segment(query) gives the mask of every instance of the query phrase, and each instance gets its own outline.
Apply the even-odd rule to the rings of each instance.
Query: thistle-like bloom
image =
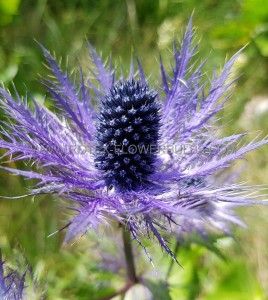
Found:
[[[5,267],[4,263],[2,260],[1,248],[0,250],[0,299],[3,300],[21,300],[23,299],[23,295],[25,279],[25,273],[21,276],[19,275],[17,271],[13,271],[8,274],[5,274]]]
[[[198,66],[191,60],[196,53],[196,46],[192,46],[193,31],[190,21],[179,52],[174,45],[174,62],[171,76],[165,69],[161,59],[160,64],[161,83],[155,83],[150,88],[139,60],[136,73],[132,64],[128,76],[119,76],[109,63],[104,65],[93,48],[89,46],[93,65],[90,78],[85,79],[82,74],[72,83],[68,74],[62,71],[47,50],[43,49],[44,53],[56,80],[48,80],[44,82],[55,106],[55,112],[51,111],[30,96],[28,101],[16,94],[15,100],[7,90],[1,89],[1,106],[7,117],[3,123],[1,134],[0,147],[7,149],[5,156],[10,156],[11,161],[28,160],[33,170],[18,170],[2,166],[1,168],[27,178],[34,178],[40,180],[31,193],[35,194],[44,193],[58,195],[72,201],[72,209],[77,212],[67,225],[66,241],[84,233],[92,227],[96,229],[100,224],[108,224],[111,218],[121,223],[131,232],[132,236],[144,249],[141,238],[156,238],[162,247],[175,259],[163,236],[163,231],[177,232],[195,230],[202,234],[211,225],[227,234],[230,223],[244,225],[234,213],[234,207],[255,204],[256,200],[251,192],[251,188],[241,184],[218,181],[219,174],[247,152],[267,143],[267,139],[259,140],[255,139],[247,144],[241,145],[243,133],[221,138],[215,115],[224,108],[225,103],[230,97],[230,90],[234,80],[228,80],[233,65],[239,53],[233,56],[226,64],[219,75],[214,74],[212,79],[206,82],[202,72],[204,61]]]

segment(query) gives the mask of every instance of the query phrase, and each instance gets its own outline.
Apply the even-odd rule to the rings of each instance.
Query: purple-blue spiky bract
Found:
[[[23,295],[25,282],[25,273],[21,276],[19,275],[17,271],[13,271],[7,274],[5,274],[5,265],[3,259],[2,261],[2,257],[1,248],[0,251],[0,299],[3,300],[21,300],[23,299]]]
[[[160,58],[161,83],[149,85],[139,59],[136,73],[132,64],[128,76],[117,76],[116,70],[111,67],[111,63],[103,64],[95,50],[89,45],[93,66],[89,77],[85,78],[82,71],[78,80],[71,81],[67,72],[61,71],[54,58],[42,47],[45,56],[56,79],[55,81],[45,80],[44,83],[56,107],[54,112],[39,103],[31,95],[27,101],[15,93],[14,99],[6,89],[1,88],[1,106],[7,117],[2,126],[1,133],[0,147],[7,149],[4,156],[10,156],[11,161],[26,160],[36,167],[31,170],[20,170],[2,166],[1,168],[24,177],[38,179],[38,183],[33,189],[32,194],[44,193],[63,196],[74,203],[72,207],[76,214],[68,224],[66,241],[106,223],[112,218],[123,224],[131,232],[132,236],[146,251],[141,238],[156,238],[162,247],[176,260],[162,234],[166,231],[177,234],[194,230],[202,234],[209,224],[228,234],[230,223],[244,225],[234,213],[235,207],[257,203],[251,187],[240,184],[217,180],[219,172],[226,169],[247,152],[267,143],[267,139],[255,139],[249,143],[239,146],[244,134],[237,134],[226,137],[219,137],[215,115],[224,108],[225,103],[230,97],[231,88],[234,81],[229,79],[232,67],[240,52],[234,55],[225,65],[219,75],[214,75],[208,82],[204,80],[203,71],[204,61],[198,66],[191,60],[196,53],[196,46],[192,45],[193,33],[191,20],[183,39],[180,51],[174,46],[174,60],[172,73],[167,72]],[[28,106],[31,100],[33,109]]]

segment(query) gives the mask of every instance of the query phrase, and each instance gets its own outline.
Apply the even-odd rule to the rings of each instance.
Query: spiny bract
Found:
[[[0,299],[3,300],[21,300],[26,299],[23,294],[25,286],[25,273],[21,276],[19,275],[17,271],[10,272],[9,274],[5,274],[5,267],[2,258],[1,248],[0,250]]]

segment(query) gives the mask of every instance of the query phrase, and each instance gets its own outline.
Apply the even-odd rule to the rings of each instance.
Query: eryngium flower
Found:
[[[0,251],[0,299],[3,300],[21,300],[23,299],[23,295],[25,280],[25,273],[21,276],[19,275],[17,271],[13,271],[8,274],[5,274],[5,266],[3,260],[2,262],[2,257],[1,248]]]
[[[144,249],[141,238],[156,238],[162,247],[175,259],[163,236],[164,231],[175,232],[196,230],[202,234],[209,224],[227,234],[230,223],[244,225],[234,213],[234,207],[255,204],[256,200],[251,188],[241,184],[217,181],[218,175],[246,153],[266,143],[267,139],[259,140],[255,139],[249,143],[242,145],[241,139],[245,134],[237,134],[226,137],[220,137],[215,115],[224,108],[225,102],[229,100],[234,78],[228,79],[239,52],[227,62],[219,75],[214,74],[212,79],[206,82],[202,72],[204,61],[198,66],[191,60],[196,53],[196,46],[192,46],[193,32],[190,20],[179,52],[175,45],[172,75],[167,72],[160,58],[161,83],[157,82],[150,88],[139,59],[136,74],[132,63],[128,75],[119,77],[110,62],[104,64],[93,48],[89,46],[93,64],[89,78],[85,79],[81,71],[79,78],[72,83],[68,73],[62,71],[48,51],[43,48],[44,54],[56,79],[43,81],[55,105],[55,112],[51,111],[43,105],[39,103],[30,95],[29,100],[22,98],[16,93],[15,100],[5,88],[1,89],[1,106],[6,115],[1,131],[0,147],[7,149],[5,156],[10,156],[10,161],[27,160],[34,169],[26,171],[2,166],[1,168],[24,177],[39,180],[32,193],[57,194],[73,202],[72,209],[77,212],[67,225],[66,241],[92,228],[97,229],[100,224],[109,224],[109,219],[114,219],[122,224],[131,232],[132,236]]]

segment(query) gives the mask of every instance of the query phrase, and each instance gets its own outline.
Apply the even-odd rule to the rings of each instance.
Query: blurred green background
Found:
[[[160,78],[157,63],[160,50],[167,62],[170,57],[174,39],[180,41],[190,16],[194,10],[194,26],[197,30],[196,41],[200,39],[199,56],[203,58],[210,56],[205,68],[209,75],[214,69],[223,66],[225,60],[246,44],[248,45],[236,62],[237,73],[242,74],[238,82],[233,96],[223,113],[226,124],[226,133],[246,131],[255,132],[262,131],[262,136],[268,133],[268,1],[264,0],[152,0],[148,1],[138,0],[79,0],[0,0],[0,80],[11,89],[13,81],[20,94],[26,94],[26,86],[35,97],[43,97],[46,92],[39,82],[41,77],[48,74],[41,51],[36,41],[55,53],[58,59],[62,58],[62,64],[71,70],[81,65],[86,73],[89,64],[86,40],[90,42],[104,58],[112,54],[116,65],[128,68],[132,50],[137,53],[148,75],[152,74],[152,78]],[[25,258],[33,268],[33,277],[46,289],[45,299],[104,299],[124,285],[123,271],[120,267],[120,254],[116,246],[120,244],[120,235],[112,241],[104,236],[98,240],[91,232],[71,245],[62,245],[64,233],[59,233],[47,239],[48,235],[64,225],[66,214],[55,199],[42,196],[32,199],[10,200],[0,199],[0,245],[4,255],[13,265],[26,266]],[[183,267],[173,266],[168,281],[163,282],[171,260],[154,246],[147,245],[157,267],[153,270],[142,253],[138,255],[138,271],[144,273],[147,287],[154,292],[154,299],[257,300],[268,299],[268,209],[254,207],[239,211],[248,226],[248,230],[237,229],[233,232],[235,239],[225,238],[213,241],[225,258],[215,251],[197,243],[186,245],[178,251],[178,258]],[[241,177],[252,184],[267,184],[268,172],[268,149],[264,147],[248,155],[245,169]],[[0,171],[0,196],[22,195],[32,183]],[[111,263],[112,272],[103,267],[112,255],[117,255],[118,263]]]

